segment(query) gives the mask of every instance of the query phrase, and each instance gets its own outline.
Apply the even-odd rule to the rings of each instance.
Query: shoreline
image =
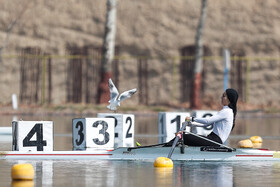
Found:
[[[39,106],[29,106],[25,105],[19,106],[18,110],[14,110],[11,105],[0,106],[0,116],[9,115],[25,115],[23,116],[31,115],[35,115],[42,116],[40,115],[51,116],[87,116],[94,115],[98,113],[115,113],[106,108],[107,105],[101,105],[79,104],[68,104],[66,105],[61,105]],[[131,113],[137,116],[154,116],[158,115],[158,112],[188,112],[193,111],[189,108],[178,106],[144,106],[139,105],[135,106],[123,106],[119,108],[116,113]],[[248,118],[255,117],[262,118],[273,117],[280,118],[280,109],[269,109],[244,106],[239,109],[237,114],[239,118]],[[204,106],[201,110],[217,110],[213,108],[219,108],[215,106],[210,107]]]

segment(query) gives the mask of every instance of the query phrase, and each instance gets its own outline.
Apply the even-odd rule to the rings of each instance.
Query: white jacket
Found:
[[[223,106],[223,109],[221,110],[216,114],[210,117],[202,118],[194,118],[194,121],[200,123],[205,124],[202,126],[208,126],[213,124],[213,132],[220,137],[223,143],[227,140],[229,136],[232,129],[233,123],[233,116],[234,118],[233,110],[227,106]]]

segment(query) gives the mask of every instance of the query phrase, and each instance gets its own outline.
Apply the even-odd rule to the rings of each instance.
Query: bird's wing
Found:
[[[121,96],[117,99],[120,101],[124,100],[131,97],[137,90],[136,88],[123,92],[123,93],[119,95]]]
[[[110,79],[109,78],[109,82],[110,96],[110,100],[116,100],[117,96],[118,98],[119,93],[112,80]]]

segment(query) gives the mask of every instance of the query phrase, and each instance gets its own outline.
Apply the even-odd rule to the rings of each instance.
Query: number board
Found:
[[[210,117],[217,113],[217,111],[209,110],[194,110],[196,111],[192,111],[192,116],[195,117],[199,118]],[[191,131],[194,133],[205,136],[211,133],[213,129],[213,125],[209,125],[211,126],[203,127],[192,127]],[[193,122],[194,124],[197,122]]]
[[[158,125],[159,139],[159,143],[162,143],[167,142],[174,138],[175,137],[175,133],[179,131],[182,125],[182,124],[187,116],[190,116],[190,113],[186,112],[159,112],[158,117]],[[186,127],[186,131],[190,131],[190,127]]]
[[[112,118],[114,119],[115,129],[115,144],[114,146],[115,148],[120,147],[130,147],[134,146],[134,131],[135,121],[135,117],[133,114],[129,114],[109,113],[98,113],[97,116],[98,117]]]
[[[13,121],[12,124],[12,131],[13,137],[12,150],[15,151],[53,151],[53,122],[51,121]]]
[[[76,118],[72,120],[73,136],[73,149],[76,150],[85,150],[86,148],[107,149],[113,149],[114,145],[114,120],[109,118]]]

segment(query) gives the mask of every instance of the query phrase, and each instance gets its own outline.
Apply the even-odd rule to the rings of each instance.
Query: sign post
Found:
[[[224,89],[225,91],[228,87],[228,73],[230,69],[230,53],[228,49],[224,49],[223,52],[223,56],[224,72]]]

